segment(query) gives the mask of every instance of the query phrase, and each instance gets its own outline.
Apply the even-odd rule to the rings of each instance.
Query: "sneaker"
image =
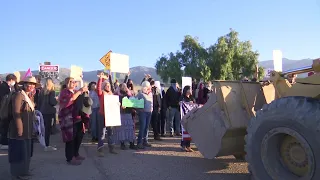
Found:
[[[182,136],[182,134],[181,133],[177,133],[174,135],[178,136]]]
[[[77,160],[74,158],[70,161],[66,163],[70,164],[68,165],[72,165],[76,166],[81,165],[82,162]]]
[[[83,157],[79,155],[80,156],[75,157],[76,160],[81,161],[85,160],[85,157]]]
[[[58,149],[56,147],[48,146],[44,148],[44,151],[47,151],[45,152],[50,151],[56,151]]]
[[[187,147],[186,150],[186,152],[194,152],[194,151],[191,147]]]
[[[8,145],[0,145],[0,150],[8,150]]]

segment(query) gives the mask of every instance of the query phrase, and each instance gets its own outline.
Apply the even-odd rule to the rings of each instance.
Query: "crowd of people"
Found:
[[[155,81],[150,75],[146,75],[143,79],[140,85],[142,89],[135,91],[133,81],[129,79],[130,73],[128,73],[122,83],[112,81],[111,75],[100,73],[96,82],[90,82],[88,86],[84,85],[83,81],[77,81],[71,77],[66,78],[63,83],[60,90],[60,94],[57,96],[53,80],[49,78],[45,79],[44,85],[39,84],[42,78],[30,76],[18,81],[17,77],[13,74],[7,75],[5,81],[1,82],[0,87],[0,121],[1,133],[0,146],[1,150],[8,150],[10,169],[13,179],[28,179],[31,175],[29,172],[30,161],[33,154],[33,143],[39,132],[35,130],[36,112],[40,112],[43,118],[44,128],[44,151],[56,151],[57,147],[50,145],[50,137],[56,127],[57,113],[61,132],[62,140],[65,144],[65,157],[68,164],[73,165],[80,165],[85,158],[78,153],[85,133],[89,130],[93,143],[97,143],[97,152],[100,157],[104,157],[104,144],[107,143],[109,152],[113,154],[118,154],[114,146],[119,143],[121,150],[131,149],[135,150],[148,148],[153,146],[148,142],[149,130],[149,125],[152,127],[154,140],[161,141],[163,137],[167,137],[182,136],[183,129],[180,123],[181,118],[179,102],[184,102],[204,104],[206,101],[211,90],[211,83],[203,83],[202,81],[198,84],[194,81],[192,86],[185,86],[183,91],[179,86],[176,80],[172,79],[169,87],[166,92],[162,83],[160,88],[155,85]],[[118,95],[121,120],[121,126],[109,127],[105,127],[104,104],[104,95]],[[121,106],[123,97],[135,97],[139,99],[144,99],[144,108],[140,109]],[[181,142],[181,149],[188,152],[194,152],[190,147],[191,138],[184,138]],[[136,135],[136,119],[138,119],[139,125],[137,138]],[[194,88],[197,93],[197,97],[191,92]],[[56,107],[58,105],[58,113]]]

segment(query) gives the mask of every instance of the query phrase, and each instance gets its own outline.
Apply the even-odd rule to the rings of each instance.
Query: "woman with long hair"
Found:
[[[12,100],[12,108],[13,118],[10,122],[9,127],[9,134],[8,132],[9,141],[8,158],[9,156],[10,169],[13,179],[29,179],[28,177],[32,175],[29,172],[30,163],[33,152],[32,133],[33,135],[33,123],[35,120],[35,104],[32,96],[34,91],[36,87],[40,87],[35,78],[30,76],[25,78],[25,80],[19,82],[20,85],[22,85],[21,89],[14,94]]]
[[[123,83],[119,85],[119,89],[117,93],[114,94],[119,96],[120,107],[121,122],[121,126],[119,126],[115,127],[115,140],[116,142],[120,142],[122,151],[127,149],[125,143],[128,142],[130,143],[129,149],[136,149],[135,145],[134,144],[135,139],[134,124],[132,117],[133,108],[130,108],[122,106],[122,99],[125,97],[129,98],[132,97],[131,91],[128,89],[126,83]]]
[[[57,98],[55,95],[54,84],[52,78],[47,78],[46,81],[44,88],[40,91],[38,98],[38,108],[41,113],[42,113],[44,121],[45,129],[45,142],[46,148],[45,146],[45,151],[54,151],[58,149],[49,145],[51,132],[53,124],[56,119],[56,110],[55,106],[58,104]]]
[[[65,83],[59,97],[59,123],[61,127],[62,137],[65,144],[65,154],[67,163],[71,165],[80,165],[85,158],[79,155],[79,150],[82,140],[84,132],[84,128],[81,116],[81,110],[82,106],[78,107],[76,106],[78,97],[89,90],[87,87],[83,87],[78,90],[75,90],[77,82],[73,78],[69,77],[65,79]]]

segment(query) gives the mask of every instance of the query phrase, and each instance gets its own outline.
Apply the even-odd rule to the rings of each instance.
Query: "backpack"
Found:
[[[11,117],[12,117],[13,113],[12,102],[14,92],[10,92],[9,94],[5,95],[1,101],[0,106],[0,120],[6,120]]]

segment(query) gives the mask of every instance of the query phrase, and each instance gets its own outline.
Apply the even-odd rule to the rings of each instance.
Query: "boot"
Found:
[[[113,154],[117,154],[119,153],[115,151],[115,149],[114,145],[109,145],[109,153]]]
[[[134,146],[136,145],[132,142],[130,142],[130,144],[129,148],[133,150],[137,150],[137,146]]]
[[[97,153],[98,157],[104,157],[105,155],[103,149],[104,148],[101,148],[97,150]]]
[[[127,147],[126,147],[124,142],[121,142],[121,146],[120,146],[122,150],[127,150]]]

